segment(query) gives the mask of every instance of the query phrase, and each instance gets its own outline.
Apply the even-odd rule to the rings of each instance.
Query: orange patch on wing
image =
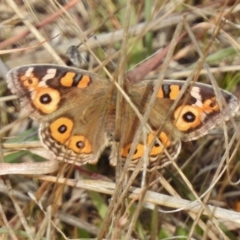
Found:
[[[24,86],[30,90],[31,89],[33,89],[37,87],[39,83],[39,79],[32,74],[28,77],[24,75],[21,76],[20,79],[22,81]]]
[[[52,113],[53,112],[57,110],[59,101],[60,101],[60,92],[55,89],[51,88],[47,88],[41,87],[42,88],[37,88],[36,91],[32,97],[32,100],[35,107],[39,110],[46,114]],[[46,95],[46,97],[49,97],[49,103],[44,103],[41,98],[45,97],[43,96]]]
[[[74,81],[74,76],[75,78],[76,73],[72,72],[67,72],[65,76],[61,78],[60,82],[62,86],[69,87],[71,87]]]
[[[162,99],[163,97],[164,99],[164,96],[162,88],[161,87],[158,91],[157,97]]]
[[[91,80],[90,76],[86,75],[83,75],[80,82],[78,83],[77,87],[80,88],[86,88],[89,84],[91,81]]]
[[[171,85],[170,88],[171,92],[170,90],[170,95],[169,95],[171,100],[175,100],[178,96],[180,92],[180,86],[178,85]]]
[[[217,102],[215,97],[213,97],[213,98],[205,100],[203,104],[202,109],[204,112],[209,113],[213,112],[220,111],[220,108]]]
[[[201,109],[195,106],[185,105],[186,106],[181,106],[177,108],[174,112],[174,124],[177,128],[178,130],[183,131],[187,131],[190,129],[195,128],[198,126],[202,123],[202,119],[201,118],[203,113]],[[185,120],[183,115],[187,115],[185,114],[192,114],[193,119],[194,117],[193,121],[189,122]]]
[[[163,152],[164,148],[166,149],[169,145],[170,147],[171,142],[168,137],[166,133],[165,132],[161,132],[158,137],[158,138],[162,144],[161,146],[160,144],[158,145],[154,144],[150,152],[150,156],[155,156],[161,154]],[[148,143],[149,146],[155,138],[156,137],[152,134],[149,134],[147,143]]]
[[[81,135],[75,135],[70,138],[68,143],[66,144],[65,145],[76,153],[81,154],[79,153],[88,154],[92,152],[92,147],[90,143],[87,138]]]
[[[165,132],[161,132],[158,137],[158,138],[162,144],[163,145],[153,145],[153,146],[149,154],[150,156],[154,156],[158,155],[162,153],[164,149],[170,146],[171,142]],[[134,155],[132,156],[132,160],[135,160],[139,158],[143,157],[144,153],[144,145],[142,144],[138,144],[135,151]],[[127,145],[122,149],[121,156],[126,159],[130,151],[132,145],[131,143]],[[150,146],[155,138],[155,135],[151,133],[148,136],[147,142],[147,146]]]
[[[49,127],[50,129],[50,133],[52,138],[59,142],[63,144],[64,143],[68,140],[71,135],[71,134],[73,127],[73,121],[70,119],[65,117],[61,117],[52,122]],[[62,133],[61,131],[62,129]]]
[[[142,157],[144,153],[144,146],[142,144],[138,144],[135,151],[134,155],[132,156],[132,160],[134,160]],[[130,151],[132,144],[129,144],[127,145],[122,149],[121,156],[125,158],[127,158],[128,155]]]

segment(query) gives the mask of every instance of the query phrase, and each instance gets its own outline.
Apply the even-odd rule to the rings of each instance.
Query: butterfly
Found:
[[[189,84],[181,98],[177,101],[185,85],[185,81],[171,80],[165,80],[159,85],[155,80],[145,80],[135,83],[125,80],[123,88],[126,94],[142,116],[148,111],[149,115],[144,126],[140,117],[125,98],[121,104],[121,129],[119,138],[115,137],[117,89],[113,82],[94,73],[74,68],[48,64],[34,64],[14,68],[7,73],[7,83],[10,90],[20,98],[23,107],[27,109],[32,119],[40,122],[39,136],[43,146],[52,154],[55,159],[71,162],[76,162],[80,165],[88,163],[93,164],[97,162],[103,150],[107,147],[111,147],[110,162],[114,166],[118,155],[123,161],[130,157],[129,169],[133,169],[144,156],[148,156],[148,168],[156,167],[160,168],[169,163],[169,159],[176,159],[181,149],[181,141],[190,141],[201,137],[207,134],[209,130],[228,120],[235,114],[239,107],[239,100],[229,92],[218,89],[221,95],[217,97],[212,86],[200,83]],[[146,131],[140,131],[134,152],[130,155],[136,134],[143,126]],[[149,103],[154,92],[157,94],[150,110]]]

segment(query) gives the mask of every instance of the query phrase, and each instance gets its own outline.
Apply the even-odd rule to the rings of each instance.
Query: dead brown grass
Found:
[[[184,79],[191,78],[209,84],[216,84],[239,96],[239,70],[240,66],[239,49],[239,1],[201,1],[197,3],[180,1],[75,1],[15,1],[9,0],[0,3],[0,51],[1,57],[0,70],[2,74],[0,106],[1,110],[1,160],[6,163],[19,162],[26,166],[43,159],[37,155],[48,158],[48,154],[39,144],[36,132],[37,124],[25,116],[19,102],[11,97],[4,80],[6,69],[25,64],[40,63],[52,63],[63,64],[67,61],[64,56],[68,47],[82,43],[79,48],[81,54],[86,53],[88,59],[81,62],[81,67],[109,78],[117,76],[119,80],[124,81],[125,73],[133,81],[140,81],[143,77],[151,79]],[[185,143],[176,163],[149,174],[135,171],[130,172],[120,166],[114,168],[109,166],[107,157],[103,156],[96,166],[85,166],[80,167],[60,163],[57,173],[46,176],[23,176],[19,169],[19,165],[10,174],[2,177],[0,183],[0,200],[1,239],[132,239],[163,239],[173,237],[181,239],[239,239],[240,234],[239,193],[239,149],[238,119],[234,118],[223,128],[212,131],[208,136],[193,142]],[[10,165],[2,165],[2,171],[9,171]],[[157,54],[148,61],[145,60],[157,51]],[[56,167],[53,163],[52,170]]]

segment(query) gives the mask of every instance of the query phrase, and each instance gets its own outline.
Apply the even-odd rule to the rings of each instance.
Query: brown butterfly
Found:
[[[8,88],[21,99],[22,105],[30,112],[30,117],[40,122],[39,136],[44,147],[52,153],[56,159],[82,164],[89,163],[96,163],[101,153],[107,146],[111,147],[110,161],[112,165],[116,164],[116,156],[127,159],[137,131],[141,125],[141,121],[127,101],[123,101],[121,108],[122,125],[119,143],[120,149],[116,148],[116,140],[114,136],[116,117],[116,100],[117,90],[114,84],[109,80],[92,73],[74,68],[45,64],[28,65],[15,68],[8,72],[7,76]],[[179,154],[181,147],[181,141],[189,141],[207,134],[209,130],[235,114],[239,107],[238,99],[227,91],[219,90],[225,102],[221,108],[213,89],[210,85],[195,83],[189,87],[168,117],[170,108],[178,97],[185,81],[170,81],[163,81],[162,85],[157,89],[157,95],[147,121],[146,134],[142,132],[131,159],[129,170],[133,168],[146,153],[149,158],[149,168],[156,166],[160,168],[167,164],[170,158],[175,159]],[[147,111],[149,102],[155,88],[156,82],[155,80],[132,83],[125,81],[124,90],[142,115]]]

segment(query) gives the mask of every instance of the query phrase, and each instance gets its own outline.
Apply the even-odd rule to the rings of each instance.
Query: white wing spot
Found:
[[[190,91],[191,96],[195,98],[196,100],[195,104],[193,104],[201,108],[203,106],[201,94],[200,96],[200,88],[198,87],[192,87],[191,92]]]
[[[47,74],[42,78],[42,82],[43,80],[44,82],[55,77],[57,69],[56,71],[56,68],[51,68],[47,70]]]
[[[26,78],[27,77],[30,77],[31,74],[34,69],[34,67],[29,67],[25,73]]]

